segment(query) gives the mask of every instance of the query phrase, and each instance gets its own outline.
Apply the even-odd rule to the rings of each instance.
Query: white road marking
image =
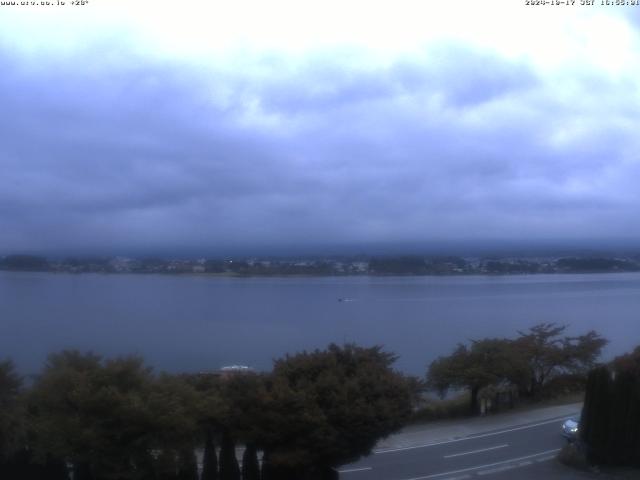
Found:
[[[500,445],[481,449],[465,452],[447,455],[444,455],[444,458],[451,458],[456,457],[473,454],[503,448],[510,446],[507,444],[502,444],[504,445]]]
[[[354,472],[367,471],[372,470],[372,467],[364,467],[360,468],[355,468],[342,470],[338,470],[339,473],[350,473]]]
[[[504,466],[498,467],[492,469],[480,471],[476,473],[481,476],[484,475],[497,473],[505,471],[516,468],[518,466],[516,465],[508,465]]]
[[[552,456],[546,456],[548,457],[544,457],[537,459],[536,458],[536,462],[543,462],[551,460],[556,457]]]
[[[521,426],[495,432],[477,435],[468,436],[466,437],[431,443],[412,446],[377,450],[373,451],[373,454],[382,454],[408,450],[431,447],[432,446],[471,440],[493,436],[511,432],[523,430],[539,426],[557,422],[563,419],[570,418],[571,416],[564,416],[550,420],[533,424]]]
[[[517,462],[531,458],[554,453],[557,453],[560,449],[551,450],[545,451],[530,455],[515,458],[493,463],[489,464],[472,467],[467,468],[458,470],[423,476],[418,477],[414,477],[404,480],[425,480],[449,475],[453,475],[460,473],[484,469],[500,465],[503,465]]]
[[[469,474],[460,476],[452,477],[448,477],[441,480],[463,480],[470,479],[471,477],[471,475],[467,475]]]

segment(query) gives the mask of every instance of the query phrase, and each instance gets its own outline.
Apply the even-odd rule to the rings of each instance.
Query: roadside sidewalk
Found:
[[[523,411],[517,411],[497,414],[480,417],[474,417],[440,421],[419,425],[410,426],[395,434],[388,437],[377,444],[374,453],[391,450],[422,446],[440,442],[444,442],[495,431],[508,429],[531,424],[558,421],[558,432],[563,419],[580,414],[582,403],[546,407]]]

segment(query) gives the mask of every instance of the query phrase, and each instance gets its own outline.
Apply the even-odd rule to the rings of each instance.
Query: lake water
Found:
[[[48,352],[66,348],[89,349],[105,355],[139,353],[157,369],[172,371],[199,371],[239,363],[267,371],[276,357],[302,350],[324,347],[331,342],[354,342],[367,346],[379,344],[401,356],[395,366],[408,373],[422,375],[428,363],[436,357],[450,352],[458,342],[487,337],[508,337],[539,322],[556,322],[570,325],[568,332],[575,335],[594,328],[611,341],[604,354],[609,358],[640,344],[640,273],[621,274],[429,277],[228,278],[193,276],[60,274],[0,272],[0,358],[12,357],[23,373],[38,372]]]

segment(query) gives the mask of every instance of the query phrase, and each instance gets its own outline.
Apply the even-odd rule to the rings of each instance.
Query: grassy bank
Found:
[[[408,424],[419,424],[442,420],[471,417],[469,410],[469,403],[470,401],[468,393],[462,393],[454,397],[445,399],[430,398],[426,398],[420,408],[416,409],[413,413]],[[503,408],[499,411],[490,413],[487,415],[499,415],[500,413],[524,411],[553,406],[570,404],[583,402],[584,398],[584,392],[574,392],[567,394],[559,395],[555,397],[541,400],[524,399],[519,399],[513,408]]]

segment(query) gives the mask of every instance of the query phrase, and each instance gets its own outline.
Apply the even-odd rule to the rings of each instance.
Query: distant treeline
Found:
[[[608,258],[562,258],[557,261],[557,266],[564,271],[575,272],[597,272],[618,271],[622,272],[627,271],[638,271],[639,267],[638,263],[627,260],[614,259]]]
[[[0,267],[7,270],[24,271],[46,271],[50,269],[50,265],[47,259],[43,257],[28,255],[10,255],[0,259]]]
[[[375,257],[370,260],[369,265],[369,273],[376,275],[434,275],[452,273],[463,273],[471,269],[470,264],[461,257],[441,257],[429,259],[415,256],[402,256],[400,257]]]
[[[0,258],[0,269],[15,271],[45,271],[79,273],[155,273],[178,274],[193,273],[217,275],[252,276],[295,276],[386,275],[491,275],[514,274],[626,272],[640,271],[640,259],[635,257],[624,258],[594,257],[569,257],[532,260],[524,258],[495,258],[471,259],[453,256],[426,257],[418,256],[394,256],[310,259],[225,259],[170,260],[150,257],[137,259],[99,257],[52,260],[40,256],[26,255],[11,255]]]

